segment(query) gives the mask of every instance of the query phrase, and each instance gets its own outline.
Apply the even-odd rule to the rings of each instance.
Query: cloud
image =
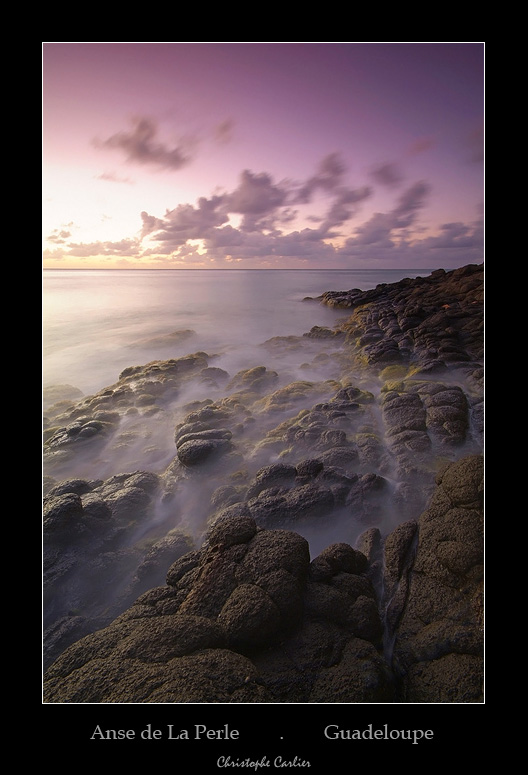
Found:
[[[481,263],[483,259],[483,246],[481,225],[477,224],[463,226],[462,233],[457,236],[458,229],[453,229],[451,224],[443,224],[438,235],[420,239],[411,238],[404,232],[399,239],[386,237],[389,232],[385,232],[384,238],[362,242],[353,239],[348,241],[343,247],[336,250],[336,256],[346,264],[352,259],[361,263],[368,262],[382,263],[388,267],[402,266],[415,267],[422,269],[459,266],[470,263]]]
[[[421,245],[428,250],[448,250],[472,249],[483,243],[483,221],[479,220],[472,224],[468,225],[460,222],[455,222],[443,224],[440,229],[440,233],[437,236],[424,239]]]
[[[308,179],[300,188],[295,195],[294,203],[306,203],[310,202],[315,192],[319,190],[330,192],[334,190],[342,184],[343,178],[346,171],[346,166],[340,154],[335,151],[325,157],[321,162],[315,174]]]
[[[401,184],[404,178],[403,174],[395,163],[387,162],[376,165],[371,171],[371,176],[376,183],[391,188],[395,187]]]
[[[141,232],[141,239],[164,227],[164,223],[163,219],[158,218],[155,216],[150,215],[145,211],[141,211],[141,217],[143,224]]]
[[[306,229],[285,234],[280,233],[264,234],[260,232],[246,233],[228,226],[223,228],[215,230],[204,243],[208,256],[214,259],[219,260],[232,257],[249,262],[254,259],[267,259],[280,261],[285,258],[301,259],[317,261],[335,256],[334,248],[322,241],[321,236],[318,230]]]
[[[117,173],[111,172],[105,172],[96,176],[96,179],[101,180],[108,182],[123,183],[129,184],[133,184],[134,182],[133,180],[127,177],[120,177]]]
[[[253,247],[260,256],[261,247],[268,243],[270,252],[276,251],[284,238],[283,229],[295,220],[297,213],[290,205],[291,199],[296,197],[296,187],[287,183],[276,184],[269,174],[244,170],[240,176],[238,185],[232,192],[198,200],[197,206],[186,204],[167,212],[162,219],[143,211],[141,237],[149,237],[151,245],[158,244],[163,253],[178,249],[188,240],[205,239],[207,249]],[[341,168],[334,164],[335,160],[327,157],[312,180],[318,179],[321,185],[332,190],[332,200],[324,217],[318,219],[319,227],[315,229],[307,229],[303,234],[302,243],[319,241],[322,246],[324,239],[337,236],[334,230],[354,216],[359,204],[372,195],[372,189],[366,186],[356,189],[335,186],[341,176]],[[229,223],[230,215],[242,216],[239,226],[235,228]]]
[[[218,124],[213,131],[213,136],[215,141],[220,144],[224,145],[229,143],[232,141],[234,132],[234,121],[231,119],[226,119]]]
[[[367,222],[357,229],[356,236],[350,239],[346,243],[348,247],[359,245],[363,246],[372,244],[389,246],[392,244],[390,238],[391,233],[395,227],[395,223],[393,215],[389,213],[375,213]]]
[[[189,149],[193,146],[194,140],[188,139],[173,147],[168,146],[158,140],[158,125],[151,117],[139,117],[133,120],[133,129],[129,132],[121,131],[102,141],[97,139],[93,142],[99,149],[116,149],[124,152],[128,162],[144,165],[151,165],[165,169],[177,170],[189,164],[192,159]]]
[[[151,235],[151,239],[158,243],[162,246],[162,252],[170,252],[190,240],[207,238],[211,231],[227,223],[228,216],[223,205],[224,201],[224,196],[214,196],[209,199],[202,197],[198,200],[198,207],[189,204],[181,205],[168,212],[162,220],[145,212],[141,213],[143,223],[142,236]]]
[[[65,244],[67,240],[71,237],[71,232],[63,229],[61,230],[56,229],[47,237],[47,241],[56,244]]]
[[[104,255],[107,256],[136,256],[140,254],[140,244],[138,240],[134,239],[124,239],[116,242],[106,241],[108,242],[76,243],[70,243],[68,246],[68,255],[76,257],[87,257]]]
[[[359,210],[376,192],[371,185],[351,187],[344,184],[346,168],[339,154],[333,153],[325,157],[312,175],[303,182],[275,181],[271,175],[244,169],[234,190],[199,198],[195,204],[181,204],[159,216],[143,211],[137,238],[115,242],[69,243],[71,231],[56,229],[48,240],[63,249],[49,252],[50,259],[58,260],[62,257],[108,256],[150,260],[164,266],[176,261],[180,266],[201,264],[225,266],[234,261],[274,266],[289,265],[350,266],[350,261],[381,260],[388,266],[441,266],[443,261],[460,263],[482,261],[483,229],[475,224],[445,223],[436,236],[421,236],[419,217],[428,200],[431,186],[425,181],[418,181],[399,191],[390,209],[374,213],[353,230],[350,221],[357,216]],[[372,170],[372,179],[392,191],[403,177],[396,165],[387,162]],[[316,192],[323,193],[326,207],[324,214],[306,212]],[[150,149],[152,158],[164,158],[162,153],[154,154],[153,133],[144,148]],[[314,223],[314,228],[300,228],[297,219],[302,216],[305,223]]]
[[[287,189],[274,184],[270,175],[266,173],[255,174],[249,170],[245,170],[241,173],[239,186],[230,194],[226,196],[224,204],[226,211],[244,216],[240,227],[244,231],[253,231],[260,228],[272,228],[273,220],[280,207],[286,203],[288,194]]]
[[[431,136],[427,136],[418,138],[409,146],[408,151],[408,156],[414,156],[425,152],[431,149],[436,146],[437,142],[435,138]]]
[[[356,236],[346,241],[348,248],[356,246],[374,245],[389,247],[394,244],[393,239],[398,231],[409,227],[416,219],[419,210],[424,207],[427,196],[431,188],[425,181],[419,181],[411,186],[400,195],[394,208],[386,213],[376,213],[366,222],[356,230]]]
[[[337,190],[335,200],[333,201],[323,222],[320,229],[321,233],[327,236],[337,236],[331,231],[349,220],[356,214],[358,205],[372,195],[372,189],[368,186],[364,186],[358,189],[353,189],[345,188]]]
[[[424,181],[419,181],[407,189],[400,197],[398,201],[397,207],[392,211],[397,220],[397,228],[401,228],[409,225],[414,222],[418,210],[424,207],[426,198],[430,191],[430,185]]]

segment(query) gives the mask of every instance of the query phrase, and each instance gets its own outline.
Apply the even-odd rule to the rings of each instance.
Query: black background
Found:
[[[159,754],[173,762],[177,772],[192,772],[195,765],[200,773],[215,772],[329,772],[341,770],[339,763],[348,762],[350,768],[357,762],[374,764],[386,755],[404,755],[405,759],[394,760],[395,765],[420,761],[453,766],[458,757],[482,746],[484,704],[453,705],[373,704],[249,704],[99,705],[43,705],[43,739],[56,748],[75,748],[77,764],[104,764],[106,756],[122,756],[127,763],[151,762]],[[332,724],[346,730],[384,729],[386,723],[389,730],[432,730],[433,736],[416,744],[400,738],[394,739],[328,740],[324,734],[325,727]],[[195,725],[205,725],[209,729],[224,731],[226,724],[240,733],[237,739],[195,739]],[[269,767],[230,766],[218,767],[219,757],[228,757],[235,762],[268,760]],[[106,739],[106,730],[134,730],[133,739]],[[277,756],[284,761],[309,762],[310,766],[274,766]],[[170,739],[169,725],[174,738],[182,730],[188,730],[189,739]],[[161,731],[161,737],[147,736],[148,728]],[[98,728],[103,731],[105,738],[95,733]]]

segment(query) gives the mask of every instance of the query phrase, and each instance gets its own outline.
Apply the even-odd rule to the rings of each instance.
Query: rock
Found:
[[[146,348],[150,349],[163,348],[180,344],[195,336],[195,331],[188,329],[183,329],[152,337],[139,339],[133,342],[129,345],[132,348]]]
[[[96,520],[110,520],[113,514],[111,506],[104,499],[94,494],[90,493],[83,496],[82,499],[83,510],[85,517],[92,518]]]
[[[49,449],[53,449],[88,441],[96,437],[100,440],[104,437],[111,427],[111,424],[95,420],[78,420],[55,432],[46,442]]]
[[[332,512],[335,504],[335,499],[331,488],[309,483],[287,490],[266,489],[260,492],[259,496],[248,501],[248,506],[251,514],[259,526],[266,527],[290,526],[300,522],[317,520]]]
[[[309,702],[318,703],[339,703],[392,702],[393,696],[390,673],[384,660],[371,643],[359,638],[355,638],[348,642],[338,663],[321,672],[316,679],[309,696]]]
[[[213,528],[203,548],[180,557],[169,569],[167,587],[158,587],[142,595],[133,606],[102,631],[89,635],[67,649],[46,672],[46,702],[96,702],[219,701],[223,699],[255,702],[280,700],[285,689],[267,669],[271,661],[288,659],[284,677],[289,698],[299,694],[313,702],[328,694],[326,685],[333,682],[345,641],[358,654],[360,639],[368,649],[362,653],[361,671],[371,669],[376,681],[360,687],[350,681],[340,694],[352,700],[382,696],[383,658],[365,637],[379,638],[379,616],[371,587],[365,576],[353,574],[367,563],[364,557],[345,543],[329,548],[313,567],[327,567],[325,581],[336,581],[337,586],[308,580],[310,561],[307,541],[297,534],[282,530],[262,531],[248,518],[222,520]],[[324,636],[328,656],[322,663],[315,655]],[[295,665],[304,662],[310,678],[300,682]],[[325,631],[317,625],[317,620],[326,621]],[[357,579],[357,585],[347,586],[348,579]],[[214,684],[208,677],[214,664]],[[240,666],[244,665],[244,682],[240,677]]]
[[[240,584],[229,597],[218,616],[218,621],[223,627],[227,635],[227,641],[232,649],[243,652],[247,649],[258,647],[265,643],[269,643],[277,633],[281,620],[280,612],[270,596],[261,587],[254,584]]]
[[[386,577],[392,601],[407,577],[399,618],[392,620],[392,637],[385,639],[378,597],[368,571],[379,561],[380,531],[368,530],[360,539],[366,554],[345,543],[332,544],[310,562],[308,544],[299,534],[284,530],[261,530],[247,514],[221,519],[212,527],[202,548],[183,555],[168,568],[167,584],[143,593],[133,605],[104,629],[85,637],[65,650],[45,673],[45,702],[213,702],[222,701],[273,702],[482,702],[481,561],[477,523],[482,493],[482,460],[472,455],[446,468],[439,476],[434,499],[417,523],[401,524],[384,542]],[[213,664],[216,671],[214,684],[210,679]]]
[[[78,526],[84,515],[83,510],[81,497],[75,493],[68,492],[61,495],[47,497],[44,502],[44,531],[48,533],[55,532],[66,529],[73,529]]]
[[[475,266],[360,291],[334,292],[319,300],[348,310],[336,331],[315,326],[305,337],[276,337],[264,344],[274,367],[285,357],[298,363],[287,375],[259,366],[242,370],[233,377],[210,364],[212,356],[201,353],[124,369],[118,382],[93,396],[66,399],[50,406],[45,423],[44,554],[45,654],[47,702],[482,702],[482,496],[483,392],[482,267]],[[325,534],[329,544],[312,559],[303,531],[322,547]],[[137,450],[135,462],[122,474],[118,463],[129,450]],[[322,383],[298,379],[299,373],[324,375]],[[188,524],[196,534],[197,543],[184,532]],[[145,433],[147,417],[152,424],[152,437]],[[80,475],[74,461],[86,459]]]
[[[225,547],[246,543],[254,537],[257,531],[257,526],[253,519],[248,516],[235,516],[230,518],[220,519],[216,521],[206,537],[206,543],[210,546],[214,547],[218,546]]]
[[[483,461],[481,456],[469,456],[448,467],[438,478],[438,486],[428,508],[418,520],[418,541],[412,566],[406,568],[407,579],[405,597],[394,635],[393,663],[401,681],[401,697],[404,702],[482,702],[483,642],[482,604],[483,584],[483,518],[482,507]]]
[[[147,581],[149,586],[155,585],[165,580],[166,573],[165,569],[175,560],[180,557],[186,555],[193,550],[193,543],[190,537],[177,529],[172,529],[168,534],[158,541],[149,549],[141,563],[138,567],[136,573],[138,581],[142,583],[144,589]],[[136,587],[135,596],[140,594]]]
[[[178,458],[182,465],[186,467],[192,467],[203,464],[220,455],[229,451],[232,447],[229,441],[224,439],[195,439],[182,443],[178,448]]]
[[[250,391],[251,392],[259,393],[274,387],[278,380],[278,376],[277,372],[268,370],[265,366],[261,366],[243,370],[237,373],[227,385],[228,390]]]
[[[317,558],[313,560],[310,566],[310,577],[316,581],[327,581],[342,571],[351,574],[364,573],[367,568],[367,560],[365,556],[347,544],[335,544],[328,547],[319,554]]]
[[[294,466],[283,464],[274,464],[269,466],[262,468],[257,471],[254,484],[249,489],[247,495],[247,499],[255,498],[264,490],[276,487],[285,487],[286,489],[294,484],[298,472]]]
[[[70,407],[74,402],[80,400],[84,393],[77,388],[68,384],[62,385],[51,385],[43,387],[43,405],[45,410],[53,416],[66,407]],[[62,403],[62,407],[56,405]]]
[[[49,490],[48,496],[58,496],[67,493],[74,493],[81,496],[92,491],[92,486],[88,481],[81,479],[70,480],[64,481]]]
[[[201,555],[199,551],[192,551],[178,558],[175,562],[171,564],[167,572],[166,581],[167,585],[175,587],[181,579],[196,568],[198,567]]]
[[[325,327],[317,326],[313,326],[309,332],[303,334],[303,336],[310,338],[319,339],[332,339],[344,336],[342,332]]]

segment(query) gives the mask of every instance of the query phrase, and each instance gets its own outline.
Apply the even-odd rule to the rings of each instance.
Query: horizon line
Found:
[[[156,267],[127,268],[119,267],[42,267],[42,271],[201,271],[205,272],[210,271],[224,271],[228,272],[239,271],[292,271],[296,272],[309,271],[389,271],[393,270],[410,271],[436,271],[429,267],[405,267],[393,266],[391,267],[338,268],[334,267],[330,268],[323,267],[301,268],[283,267],[285,268],[269,267],[245,267],[247,268],[238,267],[230,269],[217,267],[204,267],[200,268],[196,267]]]

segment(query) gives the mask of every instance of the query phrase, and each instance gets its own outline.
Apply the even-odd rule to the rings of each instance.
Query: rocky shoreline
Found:
[[[362,291],[330,291],[307,303],[324,303],[345,312],[333,330],[315,326],[302,337],[281,336],[263,343],[262,354],[288,352],[320,380],[302,379],[259,364],[233,375],[218,366],[215,354],[201,353],[124,369],[117,382],[93,396],[79,397],[71,386],[54,387],[46,410],[44,444],[44,701],[52,703],[239,703],[332,702],[483,703],[483,265],[473,265]],[[112,469],[122,449],[137,455],[138,466],[126,473]]]

